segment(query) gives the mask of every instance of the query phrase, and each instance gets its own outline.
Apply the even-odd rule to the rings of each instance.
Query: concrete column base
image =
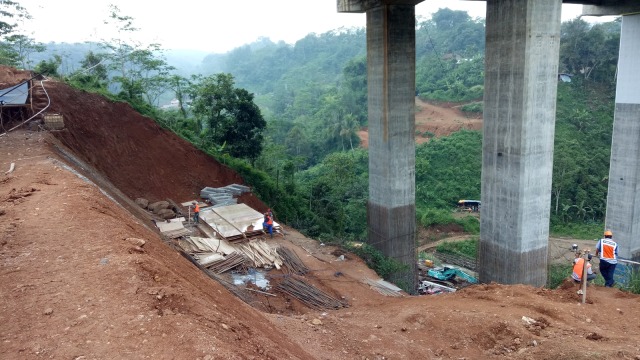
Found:
[[[393,273],[389,280],[411,294],[415,293],[417,282],[417,272],[416,274],[417,261],[416,246],[415,209],[415,205],[409,205],[392,208],[378,205],[368,202],[368,210],[369,238],[368,243],[388,257],[396,261],[405,266],[404,270]]]
[[[505,284],[536,284],[540,286],[546,284],[547,280],[547,275],[546,271],[540,271],[537,269],[546,269],[548,265],[548,251],[546,246],[539,249],[531,250],[524,252],[488,242],[480,242],[478,251],[479,255],[479,264],[500,264],[500,267],[492,266],[479,266],[479,277],[482,282],[495,282]]]

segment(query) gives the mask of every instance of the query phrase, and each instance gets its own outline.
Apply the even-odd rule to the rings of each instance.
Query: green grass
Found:
[[[640,267],[635,266],[635,268],[631,270],[628,277],[626,286],[623,289],[632,293],[636,294],[640,294]]]
[[[552,223],[550,228],[551,236],[556,237],[570,237],[576,239],[582,239],[587,240],[598,239],[602,237],[604,229],[604,223],[598,222],[593,222],[589,223]]]
[[[451,242],[445,241],[437,245],[436,249],[438,252],[464,256],[472,258],[477,258],[477,252],[479,241],[477,237],[472,239],[461,241],[457,241]]]
[[[479,234],[480,230],[480,223],[478,218],[469,215],[462,218],[454,218],[453,214],[450,209],[417,208],[417,219],[419,224],[426,228],[436,225],[443,225],[456,224],[461,226],[465,232],[472,234]]]

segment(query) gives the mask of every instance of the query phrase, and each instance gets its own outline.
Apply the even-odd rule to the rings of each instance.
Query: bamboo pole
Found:
[[[586,295],[587,283],[587,279],[588,273],[587,275],[588,265],[587,267],[588,260],[588,256],[589,252],[587,250],[584,254],[583,268],[582,275],[582,304],[586,304]]]

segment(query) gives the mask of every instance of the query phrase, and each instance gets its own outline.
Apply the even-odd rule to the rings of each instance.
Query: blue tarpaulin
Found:
[[[5,89],[0,89],[0,105],[25,105],[28,97],[29,83],[28,81],[16,85]]]

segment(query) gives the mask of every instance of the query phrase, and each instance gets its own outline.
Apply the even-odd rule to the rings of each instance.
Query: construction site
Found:
[[[0,88],[14,95],[3,95],[0,143],[0,291],[3,300],[0,309],[0,351],[6,359],[134,359],[472,359],[495,358],[536,359],[640,359],[640,324],[632,320],[640,317],[640,297],[614,288],[590,286],[584,304],[570,279],[556,290],[525,285],[478,284],[475,264],[442,258],[450,266],[440,270],[424,260],[417,264],[422,284],[420,295],[411,295],[378,276],[361,258],[341,248],[307,238],[275,216],[272,237],[262,226],[268,208],[237,173],[123,103],[109,101],[99,95],[76,90],[63,83],[6,67],[0,67]],[[572,239],[564,239],[558,248],[570,254]],[[200,207],[198,223],[193,222],[194,202]],[[478,213],[479,201],[472,200],[468,211]]]

